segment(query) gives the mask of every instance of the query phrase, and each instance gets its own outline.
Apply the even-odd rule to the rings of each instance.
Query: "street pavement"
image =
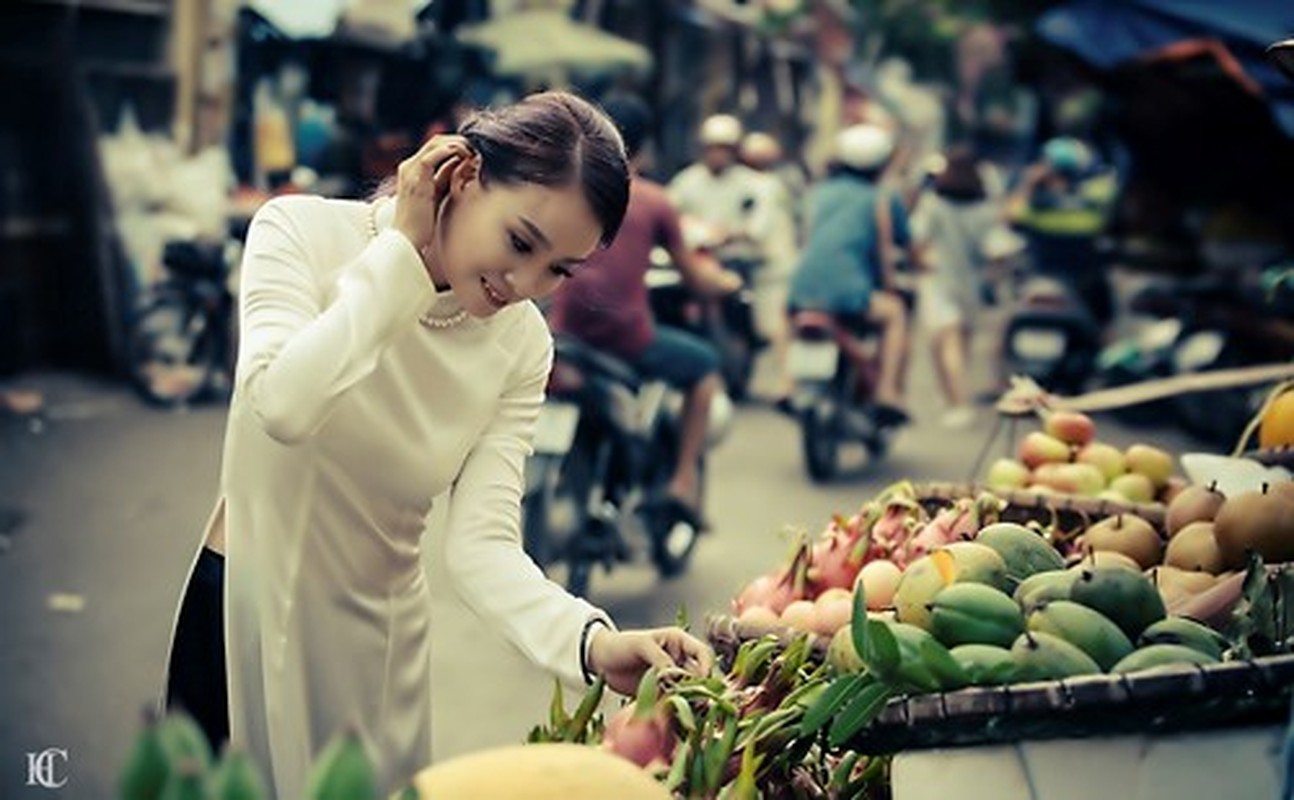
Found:
[[[216,490],[225,410],[214,405],[173,413],[146,407],[123,385],[72,374],[27,375],[23,383],[45,391],[47,408],[42,422],[0,415],[0,798],[36,797],[113,798],[115,777],[137,731],[142,707],[159,693],[169,630],[179,592]],[[624,627],[668,625],[682,606],[699,631],[708,612],[723,611],[742,582],[772,569],[787,552],[787,529],[820,530],[835,512],[849,512],[893,480],[964,480],[989,437],[995,416],[982,407],[972,428],[954,432],[938,426],[939,402],[926,351],[916,350],[910,395],[917,422],[897,439],[890,458],[868,469],[853,469],[828,487],[809,483],[802,466],[796,427],[757,400],[739,409],[731,434],[711,456],[707,513],[715,527],[700,543],[690,570],[675,580],[661,581],[640,556],[637,562],[594,576],[590,595]],[[434,599],[434,759],[518,741],[545,716],[554,685],[443,590]],[[1098,416],[1099,437],[1120,446],[1143,440],[1182,452],[1201,448],[1174,429],[1135,430]],[[50,747],[67,751],[55,770],[68,783],[59,791],[27,786],[29,761]],[[446,586],[433,533],[425,550],[433,587]],[[769,384],[766,363],[756,381],[757,396]],[[1005,437],[998,437],[995,453],[1006,449]]]

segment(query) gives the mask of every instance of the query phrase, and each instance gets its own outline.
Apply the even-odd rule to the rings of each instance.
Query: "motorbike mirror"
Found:
[[[1287,39],[1268,46],[1266,52],[1267,56],[1281,71],[1289,80],[1294,81],[1294,39]]]

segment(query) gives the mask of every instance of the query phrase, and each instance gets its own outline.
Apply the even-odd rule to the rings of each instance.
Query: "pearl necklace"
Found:
[[[461,323],[467,319],[468,313],[466,309],[461,309],[450,316],[442,317],[433,316],[428,312],[419,316],[419,321],[425,328],[437,330],[451,328]],[[377,202],[368,204],[366,219],[367,227],[370,241],[376,239],[378,234],[376,219],[376,210]]]

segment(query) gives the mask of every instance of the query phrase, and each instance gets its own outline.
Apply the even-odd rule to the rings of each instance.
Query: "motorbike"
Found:
[[[742,401],[748,396],[757,358],[767,344],[757,327],[753,286],[763,262],[752,242],[744,240],[722,244],[717,243],[717,235],[706,224],[693,220],[685,220],[685,239],[699,250],[742,278],[743,289],[719,298],[698,298],[681,286],[674,290],[658,285],[652,296],[655,319],[661,323],[688,330],[710,341],[719,353],[722,375],[727,393],[733,400]],[[662,273],[669,270],[668,255],[658,247],[653,254],[654,265]]]
[[[597,350],[565,334],[555,336],[555,358],[546,401],[541,408],[523,503],[523,538],[525,549],[542,568],[562,562],[567,566],[566,586],[573,594],[587,595],[594,566],[599,564],[609,572],[615,564],[635,558],[631,522],[646,534],[649,556],[662,578],[679,576],[687,567],[701,532],[699,524],[675,504],[660,501],[676,463],[683,395],[663,381],[645,379],[624,361]],[[722,436],[726,426],[713,424],[714,417],[723,414],[726,397],[718,395],[712,411],[711,446]]]
[[[1101,348],[1101,336],[1099,326],[1092,315],[1067,284],[1054,279],[1035,275],[1024,279],[1019,289],[1014,309],[1010,312],[1003,331],[1002,352],[1003,369],[1006,375],[1025,375],[1050,391],[1062,394],[1081,394],[1093,371]]]
[[[827,482],[838,474],[841,446],[851,442],[862,443],[872,463],[881,459],[888,453],[896,427],[881,423],[872,401],[879,372],[879,330],[863,319],[844,319],[825,312],[799,311],[791,317],[792,336],[788,350],[787,365],[794,384],[792,403],[800,428],[804,464],[811,479],[816,482]]]
[[[167,277],[145,293],[137,311],[128,344],[128,363],[133,383],[148,401],[161,406],[178,406],[227,392],[232,382],[236,344],[232,267],[239,259],[239,243],[234,239],[222,242],[175,241],[165,244],[161,258]]]

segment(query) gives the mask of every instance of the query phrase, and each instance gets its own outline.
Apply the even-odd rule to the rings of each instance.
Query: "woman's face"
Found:
[[[460,303],[472,316],[487,317],[510,304],[547,295],[578,270],[600,242],[601,227],[578,185],[552,187],[535,184],[482,184],[473,169],[467,177],[454,179],[452,200],[443,234],[444,275]]]

